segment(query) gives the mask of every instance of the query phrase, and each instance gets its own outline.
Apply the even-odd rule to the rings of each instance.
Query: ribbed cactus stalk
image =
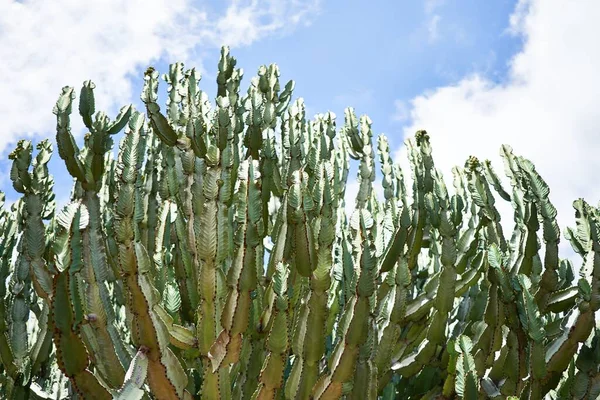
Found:
[[[43,221],[54,216],[53,180],[49,173],[47,166],[52,150],[50,143],[46,141],[39,142],[37,156],[32,160],[33,147],[30,141],[19,141],[16,148],[8,157],[13,160],[10,176],[15,190],[23,195],[18,212],[13,218],[7,213],[3,214],[4,236],[4,259],[1,273],[5,279],[10,278],[8,284],[9,296],[6,297],[7,303],[3,305],[3,358],[7,359],[6,368],[9,376],[8,387],[15,386],[15,396],[26,396],[29,390],[30,382],[25,378],[32,373],[38,373],[42,362],[47,361],[52,331],[47,326],[49,310],[48,303],[52,296],[52,276],[43,255],[46,249],[46,231]],[[30,315],[35,309],[39,328],[35,343],[28,328]],[[16,247],[18,255],[13,265],[9,267],[9,261]],[[15,229],[21,227],[21,236],[17,239]],[[43,305],[36,302],[38,297],[45,301]],[[6,285],[2,284],[5,295]]]
[[[81,291],[82,280],[80,275],[83,268],[82,243],[82,230],[86,228],[89,221],[89,214],[84,206],[73,203],[66,207],[58,218],[59,230],[57,234],[56,263],[58,271],[54,279],[52,306],[52,318],[54,325],[54,341],[56,348],[57,362],[61,370],[71,381],[74,387],[81,396],[98,399],[109,399],[110,395],[107,389],[100,384],[98,375],[92,374],[90,370],[90,354],[81,337],[81,327],[84,322],[93,323],[97,317],[93,315],[84,315]]]
[[[550,190],[532,163],[505,145],[500,150],[509,187],[488,161],[470,157],[463,166],[453,168],[450,183],[435,166],[434,137],[422,130],[405,142],[410,169],[395,163],[389,140],[381,134],[375,141],[372,120],[347,107],[340,130],[331,111],[308,119],[303,98],[293,99],[294,81],[281,84],[277,65],[261,66],[245,92],[241,92],[243,73],[226,47],[222,49],[216,76],[217,94],[213,105],[200,87],[200,73],[175,62],[162,77],[168,88],[164,113],[158,103],[159,73],[152,66],[145,71],[142,95],[146,115],[126,105],[113,120],[95,109],[94,83],[85,81],[79,96],[79,112],[87,132],[81,140],[71,133],[70,122],[75,90],[63,87],[55,107],[58,153],[75,182],[68,204],[55,213],[53,180],[47,165],[53,149],[49,141],[34,144],[21,140],[10,155],[12,185],[20,197],[8,207],[0,193],[0,394],[3,398],[228,399],[517,399],[596,399],[600,394],[600,328],[595,317],[600,307],[600,210],[581,199],[574,201],[575,227],[564,232],[581,264],[559,254],[560,232]],[[514,211],[512,232],[506,234],[497,203],[509,201]],[[347,198],[351,185],[358,188],[355,200]],[[120,143],[116,157],[112,147],[116,138]],[[379,179],[384,198],[374,190]],[[356,169],[356,182],[347,181]]]

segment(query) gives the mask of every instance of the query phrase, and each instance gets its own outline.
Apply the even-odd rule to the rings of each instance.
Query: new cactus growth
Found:
[[[227,48],[223,48],[217,74],[217,97],[213,105],[199,86],[200,74],[176,62],[162,78],[169,87],[164,112],[158,102],[159,73],[153,67],[145,70],[142,97],[146,114],[126,105],[113,120],[95,109],[94,82],[83,82],[78,109],[87,131],[80,145],[71,132],[70,121],[75,93],[72,87],[63,88],[55,107],[58,153],[75,182],[69,203],[56,212],[48,161],[52,154],[51,142],[20,141],[10,155],[12,187],[22,196],[8,208],[0,195],[0,394],[3,398],[160,399],[505,399],[596,399],[600,394],[600,329],[594,316],[600,308],[600,210],[581,199],[574,202],[576,226],[563,233],[583,262],[580,269],[559,255],[560,233],[548,186],[530,161],[515,154],[508,145],[500,149],[510,187],[505,185],[490,163],[471,156],[462,167],[453,168],[452,191],[434,162],[433,138],[424,130],[406,141],[411,170],[404,170],[392,159],[389,141],[383,134],[375,140],[370,118],[347,108],[340,129],[332,112],[307,119],[303,99],[293,99],[294,81],[282,85],[277,65],[262,66],[244,95],[240,89],[243,73]],[[503,231],[498,201],[510,202],[514,211],[514,230]],[[345,199],[351,159],[358,163],[356,199]],[[384,198],[378,198],[374,186],[379,174]],[[113,138],[121,138],[117,157],[112,156]],[[346,215],[346,201],[353,202],[354,210]]]

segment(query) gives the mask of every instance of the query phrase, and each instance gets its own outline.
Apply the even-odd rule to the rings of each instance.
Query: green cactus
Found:
[[[21,197],[8,208],[0,195],[0,385],[2,398],[229,399],[498,399],[507,398],[596,399],[600,394],[600,329],[594,316],[600,308],[600,210],[581,199],[574,202],[576,226],[563,232],[582,262],[579,270],[559,255],[560,229],[548,186],[530,161],[515,154],[508,145],[499,149],[510,188],[505,186],[489,161],[470,157],[463,167],[454,167],[451,189],[434,163],[433,139],[425,130],[406,140],[411,177],[393,160],[388,139],[381,134],[375,143],[371,119],[346,108],[343,128],[336,128],[336,116],[330,112],[307,119],[303,99],[292,99],[294,81],[282,85],[277,65],[261,66],[244,96],[240,89],[243,73],[226,47],[222,49],[217,75],[217,96],[213,106],[199,86],[200,74],[176,62],[163,77],[168,92],[164,115],[158,103],[159,74],[152,66],[145,71],[142,96],[146,116],[126,105],[113,120],[95,109],[94,82],[84,81],[79,98],[79,113],[88,132],[80,145],[69,128],[75,89],[64,87],[55,106],[58,152],[74,182],[70,203],[55,213],[53,182],[47,165],[53,149],[48,141],[39,142],[36,156],[30,141],[20,141],[10,156],[12,186]],[[511,202],[515,229],[506,237],[496,202]],[[349,175],[357,167],[357,198],[346,199]],[[384,198],[378,198],[374,187],[379,173]],[[114,138],[121,139],[116,159],[112,151]],[[351,215],[346,215],[346,201],[355,202]]]

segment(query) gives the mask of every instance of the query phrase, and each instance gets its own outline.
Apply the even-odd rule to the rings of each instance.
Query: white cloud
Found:
[[[436,42],[440,36],[440,22],[442,18],[440,14],[437,11],[444,6],[446,0],[425,0],[424,5],[424,11],[427,18],[426,20],[425,27],[427,31],[428,39],[429,42],[432,43]]]
[[[441,15],[436,14],[432,16],[428,20],[427,24],[427,28],[429,37],[429,41],[432,42],[436,41],[439,37],[439,23],[441,19]]]
[[[447,0],[425,0],[424,4],[424,8],[426,13],[429,14],[433,13],[436,9],[438,9],[443,6],[446,1]]]
[[[75,86],[78,91],[83,80],[90,79],[96,83],[97,110],[109,111],[113,117],[119,107],[132,101],[138,94],[131,91],[131,78],[141,79],[141,73],[146,66],[161,59],[171,62],[192,60],[196,67],[202,67],[196,57],[199,47],[217,47],[225,43],[233,47],[247,45],[268,35],[288,31],[297,25],[307,25],[318,11],[319,0],[298,0],[278,1],[272,0],[232,1],[226,8],[224,15],[214,15],[187,0],[97,0],[93,1],[59,0],[55,1],[31,0],[20,1],[0,0],[0,118],[2,125],[0,136],[0,153],[19,138],[37,136],[51,136],[56,122],[51,110],[63,85]],[[83,126],[75,117],[74,133]]]
[[[214,30],[210,31],[210,36],[218,43],[227,43],[231,46],[247,45],[269,34],[280,31],[286,31],[298,25],[310,25],[315,14],[319,9],[319,0],[302,1],[294,0],[290,1],[272,0],[261,1],[257,0],[246,2],[235,0],[227,9],[225,14],[216,24]]]
[[[479,74],[468,76],[453,85],[439,88],[413,99],[410,103],[410,125],[404,131],[404,137],[412,136],[417,129],[425,129],[430,133],[436,164],[445,174],[447,180],[451,179],[450,170],[453,165],[462,165],[470,154],[482,159],[490,159],[500,173],[504,170],[498,150],[502,144],[510,144],[516,153],[530,159],[551,187],[551,199],[558,209],[561,228],[574,223],[572,201],[582,196],[595,205],[600,199],[600,115],[597,96],[600,92],[600,47],[596,44],[600,33],[600,2],[593,0],[566,2],[558,0],[521,0],[511,18],[509,31],[523,37],[523,48],[511,61],[507,81],[498,84]],[[397,150],[397,158],[404,163],[406,148]]]

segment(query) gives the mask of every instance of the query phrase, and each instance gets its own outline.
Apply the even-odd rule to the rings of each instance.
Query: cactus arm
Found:
[[[138,351],[133,359],[132,359],[124,379],[123,385],[113,397],[114,400],[141,400],[145,393],[143,389],[147,374],[148,366],[148,360],[146,355],[147,349],[142,346]]]
[[[287,241],[290,245],[291,268],[302,277],[309,277],[315,265],[315,248],[314,237],[307,213],[311,211],[313,206],[308,186],[308,175],[303,168],[303,150],[302,146],[306,135],[306,127],[304,103],[299,99],[289,111],[289,141],[290,161],[287,179],[288,189],[286,193],[287,201]]]
[[[309,397],[316,382],[319,374],[319,363],[325,354],[326,346],[328,307],[329,296],[327,292],[331,286],[331,267],[333,260],[333,248],[335,236],[335,222],[337,211],[335,197],[334,177],[332,169],[333,154],[325,149],[329,146],[330,137],[322,130],[315,140],[319,142],[313,149],[323,150],[313,155],[319,159],[313,161],[313,174],[321,173],[312,186],[314,202],[319,205],[315,207],[312,221],[313,231],[317,231],[316,250],[316,265],[309,278],[309,290],[303,304],[307,304],[307,312],[302,314],[303,320],[297,322],[308,329],[302,329],[303,337],[295,344],[303,344],[295,349],[296,358],[292,367],[300,371],[296,398],[301,399]],[[322,189],[317,187],[322,184]]]
[[[409,300],[409,290],[411,282],[411,275],[408,266],[408,262],[406,257],[402,256],[397,262],[394,267],[394,279],[392,299],[392,310],[389,317],[389,321],[387,325],[384,329],[376,351],[376,363],[382,382],[387,381],[382,377],[391,367],[393,349],[398,341],[405,323],[405,319],[407,315],[407,311]],[[402,212],[408,212],[405,208]]]
[[[495,199],[487,181],[483,173],[483,168],[479,160],[475,157],[469,157],[465,167],[467,169],[466,174],[468,182],[468,188],[473,204],[478,210],[477,212],[480,222],[489,238],[490,242],[497,243],[502,251],[506,251],[507,245],[500,222],[501,218],[499,213],[495,205]],[[518,189],[513,189],[513,196],[512,200],[516,210],[521,210],[517,204],[520,197],[515,199],[514,192]]]
[[[69,378],[79,394],[90,398],[101,399],[110,399],[110,394],[98,381],[96,377],[89,370],[89,355],[80,336],[80,326],[83,320],[77,274],[81,268],[81,230],[86,228],[89,218],[86,209],[77,203],[72,203],[65,207],[59,219],[59,228],[63,232],[58,234],[63,238],[55,243],[58,257],[57,264],[59,271],[54,278],[52,302],[52,320],[54,324],[54,341],[57,351],[57,362],[62,372]],[[60,246],[63,242],[67,242],[67,250]]]
[[[188,74],[187,95],[183,100],[184,112],[188,118],[185,127],[186,136],[190,141],[191,147],[197,157],[204,158],[206,155],[206,141],[205,139],[206,133],[209,129],[207,123],[204,119],[205,114],[203,93],[197,89],[197,84],[200,79],[200,74],[195,71],[195,69],[191,69]]]
[[[79,112],[85,125],[88,129],[92,129],[93,122],[92,121],[92,117],[95,112],[95,100],[93,90],[96,86],[93,82],[88,80],[84,82],[80,94],[79,108]]]
[[[236,203],[236,214],[235,219],[237,223],[234,242],[235,246],[233,262],[228,272],[227,283],[229,291],[222,315],[221,322],[223,328],[216,342],[217,346],[213,345],[209,354],[214,372],[224,363],[236,363],[239,359],[243,336],[248,326],[251,300],[251,292],[256,289],[257,281],[256,249],[260,241],[264,227],[262,217],[259,186],[261,180],[256,178],[258,164],[249,159],[242,164],[242,172],[239,177],[238,197]]]
[[[230,55],[230,49],[226,46],[221,47],[220,59],[218,65],[218,71],[217,80],[218,87],[217,96],[226,96],[227,92],[227,86],[228,82],[231,78],[234,72],[234,69],[238,61]]]
[[[580,297],[579,291],[577,287],[567,287],[569,288],[554,291],[547,296],[547,302],[545,306],[546,312],[557,313],[567,312],[573,308],[576,304]]]
[[[76,191],[75,197],[80,198],[90,215],[88,227],[83,232],[83,275],[84,306],[86,314],[94,316],[93,322],[82,327],[83,339],[91,351],[92,360],[97,366],[100,374],[110,387],[117,388],[121,386],[125,374],[122,359],[128,364],[130,357],[114,326],[115,316],[106,285],[115,282],[114,272],[109,266],[105,239],[106,235],[102,228],[102,208],[100,193],[106,181],[105,174],[110,165],[106,162],[113,143],[111,136],[119,132],[128,122],[133,110],[132,106],[124,106],[112,123],[103,112],[97,113],[92,124],[91,118],[95,108],[93,90],[96,86],[90,81],[85,81],[81,90],[79,110],[86,126],[91,130],[86,137],[86,147],[82,159],[85,170],[85,180],[77,179],[77,184],[83,191]]]
[[[72,87],[64,87],[53,111],[57,118],[57,130],[56,139],[58,147],[59,155],[65,162],[67,168],[70,174],[81,181],[85,181],[85,170],[82,162],[79,156],[79,149],[70,131],[70,117],[73,99],[76,98]]]
[[[578,294],[580,298],[577,306],[569,317],[568,322],[561,334],[549,342],[546,348],[545,357],[547,374],[544,379],[548,380],[553,376],[560,375],[569,367],[569,363],[579,348],[579,343],[585,342],[593,331],[595,322],[594,312],[598,310],[600,296],[598,294],[600,272],[596,266],[600,248],[597,244],[599,236],[598,221],[598,211],[581,199],[574,202],[574,207],[576,211],[577,233],[574,238],[583,250],[585,258],[580,274],[580,278],[578,286]],[[551,388],[546,386],[545,391]]]
[[[207,147],[206,168],[203,172],[202,187],[202,192],[196,212],[199,218],[196,227],[196,250],[199,260],[199,267],[197,285],[199,300],[196,313],[198,322],[196,326],[196,330],[204,369],[202,387],[202,394],[208,398],[214,398],[222,395],[226,396],[229,389],[225,383],[229,380],[225,369],[213,372],[209,356],[210,350],[221,330],[219,312],[224,290],[223,271],[217,263],[218,239],[218,225],[225,222],[219,214],[219,192],[221,172],[221,156],[219,148],[210,142]]]
[[[401,222],[397,227],[387,248],[382,258],[380,269],[381,273],[389,272],[397,261],[407,242],[408,238],[412,236],[413,231],[413,227],[405,222]],[[409,217],[408,211],[405,207],[402,212],[401,221],[406,221]]]
[[[162,322],[168,331],[170,342],[174,347],[184,350],[188,350],[197,347],[197,340],[193,331],[181,325],[174,323],[174,319],[169,314],[161,305],[158,304],[153,307],[153,310],[156,315]]]
[[[458,395],[465,400],[474,400],[478,399],[479,384],[475,367],[475,363],[471,353],[472,349],[472,344],[470,339],[465,336],[460,336],[456,344],[456,351],[458,355],[456,362],[456,378],[455,389]]]
[[[578,238],[586,252],[580,274],[580,278],[578,282],[578,287],[585,288],[582,292],[585,301],[589,303],[590,308],[594,313],[600,309],[600,211],[596,208],[589,206],[585,201],[580,199],[574,202],[578,227]]]
[[[169,147],[163,148],[163,161],[160,185],[160,194],[163,204],[171,204],[171,206],[162,209],[161,221],[159,230],[169,229],[172,225],[165,220],[169,214],[177,212],[174,221],[176,236],[163,241],[164,233],[158,237],[154,248],[158,249],[155,259],[159,267],[162,262],[160,255],[163,246],[167,246],[174,241],[178,247],[177,257],[173,267],[182,302],[181,314],[184,321],[194,321],[193,315],[198,303],[198,296],[196,288],[198,258],[197,258],[195,230],[195,217],[202,201],[201,192],[202,180],[197,178],[202,169],[199,165],[191,167],[186,162],[185,182],[183,186],[183,197],[179,196],[180,188],[178,180],[174,175],[179,159],[175,155],[175,151],[179,152],[182,158],[187,156],[186,141],[182,140],[182,150]],[[193,198],[197,198],[191,205],[191,211],[189,201]],[[167,270],[163,265],[162,273]],[[183,163],[179,164],[183,167]]]
[[[384,192],[384,196],[386,203],[386,218],[388,215],[394,219],[398,214],[395,194],[400,190],[396,189],[397,181],[395,174],[397,170],[394,167],[390,152],[389,144],[386,136],[381,134],[378,138],[378,151],[380,158],[382,177],[382,185]]]
[[[51,275],[42,256],[45,250],[45,231],[43,220],[48,208],[53,206],[52,179],[48,172],[47,164],[51,156],[52,149],[49,141],[43,141],[37,145],[38,153],[33,163],[33,174],[28,171],[31,161],[32,146],[30,142],[20,141],[9,157],[13,162],[11,173],[14,189],[24,194],[23,237],[21,242],[22,252],[26,257],[18,262],[18,268],[24,269],[15,276],[19,280],[27,281],[31,279],[38,296],[48,300],[51,292]],[[25,274],[31,276],[26,279]]]
[[[273,290],[275,294],[275,305],[268,335],[265,343],[266,345],[267,354],[261,371],[259,377],[259,383],[252,397],[253,400],[265,399],[275,399],[278,392],[283,384],[283,377],[289,344],[289,303],[287,295],[288,290],[287,283],[289,271],[283,263],[278,263],[272,282]]]
[[[408,140],[409,154],[413,168],[413,194],[414,200],[413,204],[412,225],[414,228],[409,239],[409,251],[408,255],[409,269],[412,270],[417,266],[417,258],[422,245],[427,218],[426,217],[425,196],[433,190],[433,161],[431,155],[431,148],[429,140],[429,136],[426,131],[422,130],[416,133],[414,142]]]
[[[52,340],[53,334],[50,328],[50,305],[48,302],[44,302],[41,310],[38,316],[38,336],[31,350],[30,359],[32,360],[31,367],[31,373],[34,375],[40,373],[43,367],[47,367],[52,347]]]
[[[492,166],[490,160],[485,160],[483,164],[483,169],[485,176],[487,180],[494,188],[503,200],[507,201],[511,201],[511,196],[505,191],[499,178]]]
[[[450,312],[454,305],[454,300],[456,295],[457,273],[455,265],[457,260],[456,242],[458,235],[457,227],[453,222],[450,200],[444,184],[441,177],[435,176],[435,182],[434,191],[437,195],[437,204],[439,208],[439,223],[433,224],[435,229],[440,233],[442,251],[440,255],[441,267],[441,272],[434,306],[435,310],[430,320],[430,326],[428,332],[428,339],[432,346],[438,346],[442,344],[446,341],[445,327],[446,327]]]
[[[252,113],[258,117],[258,122],[260,129],[266,133],[266,139],[262,143],[262,156],[259,160],[259,169],[262,177],[261,198],[263,205],[263,221],[268,224],[269,210],[268,205],[272,194],[281,195],[283,190],[280,172],[278,166],[278,158],[275,149],[275,133],[274,129],[277,123],[277,118],[282,116],[285,108],[280,108],[280,102],[287,103],[290,101],[293,83],[287,85],[283,93],[279,94],[280,88],[279,79],[280,73],[277,65],[272,64],[267,67],[263,66],[259,68],[259,75],[257,88],[261,95],[262,99],[262,104],[260,108],[253,109]]]
[[[174,146],[177,141],[177,134],[173,128],[172,128],[167,119],[160,111],[160,107],[156,102],[158,98],[157,92],[158,88],[158,72],[150,66],[145,73],[144,78],[144,85],[141,98],[146,105],[147,112],[152,129],[162,142],[169,146]]]
[[[43,141],[37,145],[38,153],[32,164],[32,144],[27,141],[19,141],[16,148],[9,156],[13,161],[10,175],[14,188],[23,195],[23,206],[18,218],[23,230],[17,245],[19,251],[9,287],[11,293],[9,297],[10,317],[7,325],[4,319],[2,331],[8,333],[8,342],[2,344],[2,356],[14,387],[15,393],[28,392],[29,383],[27,379],[16,379],[18,374],[38,373],[41,364],[48,359],[51,335],[45,326],[38,326],[39,332],[37,339],[30,348],[31,333],[27,327],[32,311],[36,312],[39,319],[47,318],[48,310],[47,306],[52,296],[52,276],[43,257],[46,249],[46,232],[43,220],[52,216],[54,212],[54,204],[52,190],[53,179],[48,172],[47,164],[50,158],[52,150],[49,141]],[[36,296],[44,301],[41,311],[37,312]],[[5,228],[10,228],[10,223],[5,216]],[[10,230],[9,231],[6,244],[11,244]],[[10,259],[10,254],[4,254],[5,262]],[[6,305],[2,304],[2,315]],[[3,274],[8,273],[5,265]],[[31,165],[34,172],[28,172]]]
[[[125,372],[116,350],[121,348],[121,354],[125,354],[124,346],[113,325],[115,318],[109,295],[105,283],[115,279],[109,279],[113,272],[109,268],[104,245],[103,234],[100,224],[101,214],[98,196],[95,192],[86,192],[83,203],[87,206],[90,216],[90,222],[87,228],[82,232],[83,246],[83,259],[84,265],[82,274],[85,278],[85,304],[86,314],[95,315],[94,321],[81,328],[87,345],[93,348],[93,359],[103,377],[110,386],[114,388],[119,387],[123,381]]]
[[[362,346],[364,352],[369,344],[368,338],[369,320],[371,311],[369,298],[374,294],[376,270],[375,250],[373,232],[373,218],[366,206],[372,191],[372,182],[374,178],[373,159],[373,150],[371,146],[372,134],[370,127],[371,123],[370,119],[366,116],[361,119],[361,146],[360,150],[361,158],[361,165],[359,169],[359,177],[360,187],[356,202],[356,208],[352,217],[353,241],[355,245],[353,249],[353,258],[358,251],[358,247],[362,249],[362,256],[357,257],[356,262],[360,267],[360,275],[356,281],[355,294],[348,302],[342,318],[341,338],[331,356],[329,363],[331,372],[320,376],[313,389],[313,395],[315,399],[323,399],[340,398],[343,392],[343,388],[356,372],[356,363]],[[362,373],[370,374],[370,367],[359,369],[360,379],[370,379],[362,376]],[[355,388],[362,392],[372,385],[368,384],[366,388]],[[367,361],[361,358],[362,363]],[[353,129],[350,124],[348,129]],[[375,373],[372,378],[377,378]],[[372,387],[376,387],[375,381]]]
[[[134,113],[129,122],[129,129],[122,142],[119,156],[120,182],[118,200],[116,204],[117,224],[116,228],[119,251],[119,260],[129,307],[132,317],[132,338],[134,345],[148,347],[148,379],[151,390],[159,399],[181,398],[184,394],[187,378],[179,362],[167,345],[169,341],[168,332],[164,324],[153,311],[153,307],[159,303],[159,297],[148,276],[150,265],[150,259],[144,247],[135,236],[133,220],[133,212],[135,204],[134,187],[137,177],[137,158],[143,156],[139,151],[138,143],[144,118],[138,113]]]
[[[390,265],[397,259],[404,246],[408,232],[403,232],[398,229],[400,227],[404,209],[404,204],[399,201],[398,194],[402,190],[401,186],[402,172],[399,166],[393,164],[387,139],[383,134],[378,137],[378,150],[380,158],[382,176],[382,185],[384,190],[385,206],[382,217],[382,239],[381,244],[386,246],[381,258],[382,261],[379,266],[381,276],[391,269]],[[381,301],[386,295],[393,285],[393,276],[390,274],[389,282],[392,284],[388,284],[388,279],[383,280],[378,291],[377,300],[378,307],[381,308],[382,304]],[[391,245],[390,240],[394,240]],[[399,206],[403,208],[398,209]]]
[[[0,193],[0,198],[2,202],[2,208],[0,208],[0,250],[0,280],[3,284],[10,274],[11,266],[11,258],[13,249],[17,240],[17,222],[15,216],[4,209],[4,193]],[[11,347],[9,325],[11,320],[7,311],[7,305],[5,301],[6,295],[6,285],[2,284],[0,287],[0,360],[8,376],[6,380],[13,380],[19,370],[17,365],[14,362],[14,355]],[[18,201],[15,205],[19,205]]]
[[[600,361],[599,341],[600,335],[600,330],[596,328],[591,339],[584,344],[578,354],[576,364],[578,370],[576,374],[574,373],[570,374],[573,378],[572,386],[570,392],[573,397],[586,398],[598,398],[600,395],[600,373],[599,369]]]
[[[158,220],[159,201],[158,194],[158,186],[159,174],[158,170],[160,159],[160,152],[161,148],[159,139],[148,131],[145,143],[147,147],[147,156],[145,161],[144,172],[142,175],[143,181],[143,189],[141,192],[141,199],[138,204],[142,209],[142,218],[139,223],[139,228],[141,232],[143,242],[149,253],[153,255],[156,253],[156,235]]]
[[[585,310],[578,309],[570,319],[570,323],[567,324],[566,329],[560,336],[550,342],[547,347],[545,355],[547,374],[558,373],[563,371],[567,368],[575,353],[577,352],[579,343],[584,342],[593,330],[595,321],[593,313],[589,310]]]

